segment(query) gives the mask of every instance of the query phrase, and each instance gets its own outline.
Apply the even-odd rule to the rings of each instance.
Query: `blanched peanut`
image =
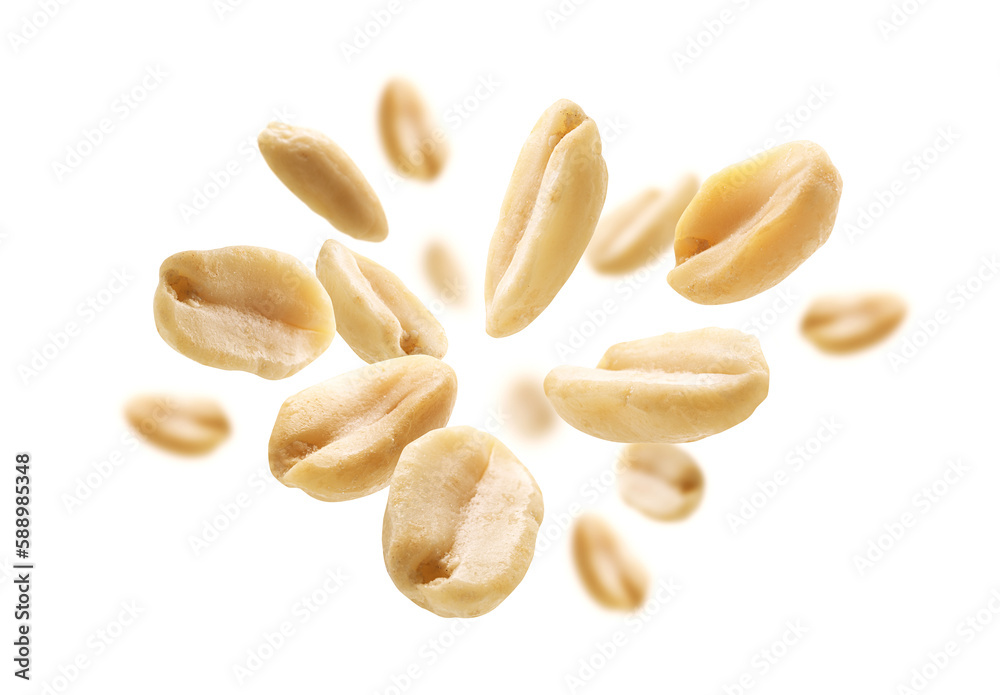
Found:
[[[550,303],[572,273],[592,236],[604,203],[607,184],[607,170],[602,154],[598,127],[577,105],[567,100],[560,100],[547,109],[533,129],[521,151],[502,205],[499,222],[491,240],[487,262],[485,290],[487,334],[496,338],[511,335],[528,326]]]
[[[650,584],[650,575],[643,565],[638,561],[611,526],[602,518],[592,513],[585,513],[578,518],[573,528],[572,547],[576,568],[584,586],[595,601],[610,609],[629,611],[637,609],[644,603]]]
[[[641,192],[601,218],[587,251],[587,258],[596,271],[608,274],[626,274],[654,261],[673,243],[675,227],[680,217],[698,190],[700,180],[693,174],[685,174],[668,190],[650,188]]]
[[[690,442],[723,431],[745,420],[765,398],[768,392],[769,370],[756,338],[732,329],[708,328],[684,333],[673,333],[614,345],[604,355],[595,369],[567,366],[556,367],[547,375],[544,384],[546,393],[559,415],[572,426],[595,437],[618,442]]]
[[[125,404],[125,417],[131,427],[147,441],[163,449],[177,453],[193,455],[206,453],[216,448],[230,433],[230,423],[221,405],[213,399],[198,397],[180,397],[167,394],[144,394],[135,396]]]
[[[841,195],[842,179],[825,151],[814,143],[801,141],[781,145],[717,173],[707,179],[677,223],[674,245],[677,266],[667,275],[670,285],[683,296],[700,304],[723,304],[749,298],[776,285],[825,243],[834,225]]]
[[[281,379],[296,373],[325,351],[335,336],[335,320],[329,296],[316,278],[294,257],[277,251],[249,246],[235,246],[207,251],[187,251],[170,256],[161,266],[159,283],[154,296],[154,318],[159,335],[174,349],[197,362],[222,369],[247,371],[268,379]]]
[[[380,100],[378,112],[379,129],[384,149],[395,169],[400,175],[428,181],[438,177],[448,157],[448,149],[443,130],[435,121],[416,87],[404,79],[393,79],[386,85]]]
[[[866,348],[887,338],[899,326],[906,314],[906,303],[897,295],[889,293],[871,293],[867,294],[822,297],[814,301],[807,310],[801,328],[804,335],[820,349],[830,353],[846,354]]]
[[[485,614],[501,603],[523,579],[533,556],[537,532],[543,516],[542,495],[532,476],[507,448],[492,436],[469,427],[452,427],[429,432],[404,449],[391,482],[383,528],[383,550],[387,570],[396,587],[416,604],[442,617],[473,617]]]
[[[433,286],[441,303],[445,305],[465,303],[467,294],[468,282],[460,262],[448,245],[443,240],[433,240],[425,247],[423,260],[425,273]]]
[[[683,449],[673,444],[630,444],[623,449],[618,460],[618,488],[623,501],[650,518],[663,521],[675,521],[684,519],[691,515],[701,502],[704,492],[704,475],[694,459]]]
[[[336,143],[320,132],[312,129],[274,122],[258,135],[258,146],[268,165],[282,183],[310,208],[339,230],[355,238],[368,241],[381,241],[387,237],[388,227],[383,208],[375,192],[354,162]]]
[[[407,356],[381,362],[343,374],[309,388],[287,399],[280,408],[270,439],[268,452],[271,472],[283,485],[299,488],[315,498],[326,501],[348,500],[368,495],[386,486],[404,447],[424,433],[447,424],[456,398],[457,388],[455,373],[449,366],[430,356]]]
[[[447,351],[448,343],[443,327],[416,296],[409,291],[398,277],[380,265],[333,240],[327,240],[322,248],[316,264],[317,276],[332,300],[340,334],[359,357],[370,363],[407,355],[427,354],[441,359]]]
[[[501,400],[500,411],[506,419],[506,424],[516,433],[525,438],[536,438],[550,431],[556,423],[556,414],[546,396],[540,378],[532,374],[522,374],[512,379],[508,384]]]

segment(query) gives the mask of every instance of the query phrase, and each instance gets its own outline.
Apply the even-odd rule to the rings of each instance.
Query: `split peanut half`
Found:
[[[572,273],[593,235],[606,196],[607,170],[601,151],[601,142],[597,125],[577,105],[567,100],[560,100],[546,110],[531,132],[520,153],[502,205],[499,221],[490,243],[487,263],[485,289],[487,334],[494,337],[509,336],[525,328],[547,307]]]
[[[281,406],[270,438],[268,452],[271,472],[283,485],[299,488],[311,496],[324,501],[341,501],[365,496],[386,487],[404,446],[429,431],[444,426],[449,419],[457,394],[456,375],[449,366],[430,356],[407,356],[369,365],[322,382],[287,399]]]
[[[584,586],[593,599],[603,606],[616,610],[631,611],[640,607],[644,602],[649,589],[651,579],[647,570],[626,546],[614,529],[601,517],[593,513],[585,513],[578,518],[574,525],[572,537],[572,549],[576,568]]]
[[[865,294],[823,297],[814,301],[807,310],[801,325],[801,329],[806,338],[823,351],[839,354],[851,353],[868,347],[885,339],[899,326],[906,314],[907,308],[903,299],[893,293],[869,293]]]
[[[405,447],[392,478],[383,525],[383,547],[386,569],[397,588],[417,605],[443,617],[475,617],[493,610],[513,591],[525,575],[533,557],[537,532],[543,517],[542,494],[530,473],[497,438],[469,427],[451,427],[432,431]]]
[[[689,517],[700,504],[704,494],[704,475],[696,462],[684,449],[672,444],[643,443],[626,445],[619,456],[617,470],[618,491],[627,504],[650,518],[661,521],[677,521]]]
[[[355,163],[335,142],[317,130],[272,121],[258,136],[259,149],[268,165],[285,186],[310,208],[339,230],[357,239],[369,241],[381,241],[387,237],[388,227],[384,211],[376,193]]]
[[[333,240],[324,243],[317,261],[316,274],[331,298],[340,334],[356,354],[367,362],[372,363],[406,355],[425,354],[440,358],[444,357],[448,344],[444,329],[431,313],[397,276],[378,264]]]
[[[199,397],[179,397],[166,394],[144,394],[135,396],[125,404],[125,417],[130,426],[148,442],[165,450],[186,455],[204,454],[214,449],[228,437],[231,429],[229,421],[222,406],[214,399]]]
[[[434,288],[441,303],[445,305],[458,304],[464,304],[466,300],[468,282],[460,262],[450,246],[441,240],[433,240],[425,247],[423,261],[425,274]]]
[[[835,222],[842,190],[841,176],[824,150],[812,142],[800,141],[782,145],[720,171],[706,180],[677,223],[674,244],[676,266],[668,275],[668,283],[681,295],[699,304],[724,304],[749,298],[779,283],[827,241]]]
[[[595,369],[570,366],[555,367],[544,381],[545,391],[560,417],[578,430],[606,440],[629,443],[660,442],[678,443],[694,441],[725,430],[745,420],[767,396],[769,381],[769,370],[756,338],[732,329],[707,328],[683,333],[668,333],[660,336],[617,344],[608,349]]]
[[[247,371],[268,379],[281,379],[296,373],[325,351],[335,336],[335,320],[329,296],[314,275],[297,259],[285,253],[252,246],[235,246],[207,251],[186,251],[167,258],[161,265],[159,283],[154,295],[154,316],[157,330],[166,343],[182,354],[202,364],[222,369]]]
[[[387,155],[397,172],[403,176],[428,181],[438,177],[448,158],[448,148],[443,129],[438,125],[416,87],[408,81],[401,79],[392,79],[386,86],[382,94],[378,109],[378,122],[382,143]]]
[[[638,269],[656,260],[673,242],[677,222],[699,188],[699,178],[693,174],[685,174],[668,190],[650,188],[641,192],[601,218],[587,251],[587,258],[594,269],[604,274],[625,274]]]
[[[512,378],[508,383],[502,396],[499,409],[502,418],[512,431],[524,438],[537,438],[552,430],[557,421],[557,416],[546,396],[540,379],[537,375],[525,373]]]

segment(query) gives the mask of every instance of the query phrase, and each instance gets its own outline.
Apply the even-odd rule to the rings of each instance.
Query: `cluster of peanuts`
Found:
[[[524,464],[495,436],[466,426],[448,426],[457,393],[457,375],[444,361],[448,339],[438,320],[394,273],[332,238],[324,243],[313,272],[290,254],[248,245],[178,253],[163,261],[153,303],[158,334],[176,351],[203,365],[279,379],[295,374],[324,352],[338,333],[366,365],[291,395],[280,407],[268,445],[269,468],[278,481],[325,502],[352,500],[390,487],[382,529],[385,566],[396,587],[414,603],[442,617],[475,617],[494,609],[517,587],[531,563],[543,510],[542,492]],[[576,103],[560,99],[542,114],[518,156],[489,248],[485,280],[486,333],[498,339],[524,330],[548,307],[584,255],[600,273],[629,273],[673,246],[677,264],[666,280],[680,295],[701,305],[745,300],[778,284],[827,241],[837,216],[842,180],[823,148],[808,142],[791,142],[720,171],[703,182],[687,174],[670,190],[648,189],[602,218],[608,175],[597,126]],[[526,429],[544,429],[553,412],[586,435],[626,444],[617,466],[621,499],[653,520],[676,521],[690,516],[703,496],[704,478],[698,464],[677,445],[717,434],[747,419],[768,394],[769,370],[757,338],[732,329],[708,327],[612,345],[595,367],[559,366],[549,372],[542,385],[521,382],[516,388],[548,397],[539,404],[515,394],[514,421]],[[332,226],[355,239],[378,243],[390,229],[380,200],[358,167],[337,143],[312,129],[273,122],[257,138],[264,160],[284,185]],[[384,148],[400,174],[424,180],[435,179],[447,162],[447,147],[423,99],[411,84],[395,79],[385,89],[377,114]],[[573,553],[584,586],[603,605],[628,611],[643,603],[650,576],[603,519],[588,513],[577,520],[573,535]],[[127,405],[126,416],[149,440],[171,450],[199,454],[215,448],[229,433],[229,421],[214,400],[139,396]],[[850,352],[883,339],[901,320],[906,308],[893,294],[819,299],[807,312],[802,332],[819,347],[830,352]],[[436,246],[426,257],[432,275],[455,265],[446,247]]]

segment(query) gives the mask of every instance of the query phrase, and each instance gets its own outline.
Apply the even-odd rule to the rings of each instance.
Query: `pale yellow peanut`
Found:
[[[174,396],[169,394],[141,394],[129,399],[124,409],[126,419],[130,426],[147,441],[163,449],[176,453],[191,455],[208,453],[224,441],[229,435],[231,426],[224,410],[218,402],[211,398]]]
[[[650,188],[641,192],[601,218],[587,251],[587,257],[592,267],[599,272],[609,274],[624,274],[638,269],[654,261],[673,243],[675,227],[680,217],[698,190],[699,180],[695,174],[685,174],[669,189]]]
[[[460,262],[450,246],[442,240],[433,240],[424,249],[423,261],[425,274],[434,288],[441,302],[446,305],[465,303],[468,286],[467,278]]]
[[[607,188],[607,169],[602,155],[598,127],[577,105],[567,100],[560,100],[547,109],[535,126],[521,150],[501,208],[499,221],[490,243],[487,263],[485,289],[487,333],[494,337],[508,336],[525,328],[547,307],[572,273],[592,236],[603,206]]]
[[[330,295],[340,334],[359,357],[370,363],[408,355],[425,354],[440,358],[446,354],[448,343],[444,328],[414,294],[409,291],[398,277],[380,265],[333,240],[328,240],[323,245],[316,264],[317,277]]]
[[[404,449],[392,478],[383,525],[383,547],[386,569],[397,588],[417,605],[443,617],[475,617],[493,610],[515,589],[525,575],[533,557],[537,532],[543,517],[542,493],[528,470],[497,438],[473,428],[462,426],[439,429],[422,436]]]
[[[322,382],[287,399],[281,406],[269,441],[268,454],[272,474],[285,486],[299,488],[311,496],[324,501],[341,501],[365,496],[386,487],[404,446],[425,433],[447,424],[457,395],[456,375],[448,365],[430,356],[406,356],[369,365]]]
[[[448,157],[448,147],[444,132],[431,113],[416,87],[408,81],[396,78],[389,81],[383,91],[378,108],[379,131],[384,149],[393,166],[400,175],[427,181],[433,180],[440,174]]]
[[[706,180],[677,223],[674,244],[676,266],[668,275],[668,282],[681,295],[700,304],[724,304],[748,298],[772,287],[787,276],[827,241],[835,222],[842,190],[842,179],[825,151],[813,142],[800,141],[782,145],[720,171]]]
[[[616,610],[631,611],[640,607],[644,602],[650,586],[650,575],[644,566],[633,554],[610,525],[601,517],[589,511],[580,516],[575,523],[572,535],[572,548],[575,564],[582,583],[592,598],[604,607]]]
[[[801,328],[804,335],[820,349],[830,353],[845,354],[866,348],[887,338],[901,323],[907,312],[906,302],[894,293],[868,293],[855,295],[827,296],[816,299],[808,308],[802,322]]]
[[[700,504],[704,494],[704,475],[695,460],[683,449],[673,444],[657,443],[628,444],[622,451],[618,459],[617,474],[618,489],[622,498],[627,504],[650,518],[662,521],[677,521],[689,517]]]
[[[335,320],[329,296],[314,275],[297,259],[285,253],[252,246],[234,246],[214,250],[181,252],[166,259],[161,266],[159,281],[154,297],[154,318],[159,335],[174,349],[199,363],[222,369],[247,371],[269,379],[281,379],[296,373],[325,351],[335,336]]]
[[[595,369],[571,366],[556,367],[547,376],[544,383],[545,391],[559,415],[572,426],[590,435],[611,441],[631,443],[654,442],[690,442],[723,431],[745,420],[767,396],[769,381],[769,370],[756,338],[732,329],[706,328],[683,333],[668,333],[660,336],[617,344],[608,349]]]
[[[499,409],[506,425],[517,434],[525,438],[536,438],[551,431],[557,420],[556,414],[546,396],[540,378],[533,374],[521,374],[508,381],[502,396]]]
[[[387,237],[388,227],[384,211],[376,193],[352,159],[331,139],[314,129],[273,122],[258,135],[258,144],[265,161],[282,183],[310,208],[339,230],[355,238],[368,241],[381,241]]]

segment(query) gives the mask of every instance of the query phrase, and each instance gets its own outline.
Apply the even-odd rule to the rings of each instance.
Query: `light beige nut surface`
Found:
[[[500,604],[521,582],[533,557],[537,532],[543,516],[542,494],[530,473],[498,439],[471,427],[453,427],[431,431],[405,448],[392,478],[383,527],[383,547],[386,569],[397,588],[416,604],[442,617],[474,617],[487,613]]]
[[[352,159],[333,140],[316,130],[273,121],[258,136],[259,149],[268,165],[282,183],[310,208],[339,230],[355,238],[368,241],[381,241],[387,237],[388,227],[384,211],[376,193]]]
[[[400,175],[427,181],[437,178],[448,158],[448,148],[444,132],[432,115],[416,87],[408,81],[396,78],[389,81],[383,91],[378,108],[379,131],[384,149],[393,166]]]
[[[607,170],[602,154],[598,127],[577,105],[567,100],[560,100],[546,110],[531,132],[520,153],[502,205],[499,221],[490,243],[487,263],[485,289],[487,333],[494,337],[508,336],[525,328],[547,307],[572,273],[592,236],[603,206],[607,188]]]
[[[314,275],[293,256],[273,250],[249,246],[234,246],[214,250],[181,252],[166,259],[161,266],[159,281],[154,297],[154,318],[159,335],[174,349],[199,363],[223,369],[247,371],[268,379],[284,378],[297,372],[325,351],[335,336],[335,320],[329,296]]]
[[[650,586],[650,575],[641,562],[634,556],[611,526],[601,517],[588,511],[580,516],[575,523],[572,535],[572,551],[576,567],[583,585],[595,601],[610,609],[629,611],[639,608],[644,602]]]
[[[674,333],[617,344],[608,349],[595,369],[571,366],[556,367],[546,376],[544,390],[560,416],[572,426],[590,435],[611,441],[631,443],[652,442],[690,442],[723,431],[745,420],[767,396],[769,381],[769,370],[756,338],[732,329],[707,328],[683,333]]]
[[[650,518],[663,521],[677,521],[689,517],[700,504],[704,494],[704,475],[695,460],[684,449],[672,444],[643,443],[626,445],[619,456],[617,470],[618,489],[623,501]]]
[[[370,363],[408,355],[425,354],[441,358],[447,353],[448,341],[443,327],[414,294],[409,291],[398,277],[380,265],[333,240],[328,240],[323,245],[316,264],[317,276],[331,297],[340,334],[358,356]]]
[[[456,375],[449,366],[430,356],[407,356],[363,367],[322,382],[287,399],[281,406],[270,438],[268,451],[271,473],[284,485],[297,488],[322,501],[340,501],[358,498],[380,490],[387,485],[403,448],[424,433],[447,424],[457,395]]]
[[[220,404],[212,398],[175,396],[168,394],[141,394],[133,397],[126,404],[124,410],[126,419],[130,426],[147,441],[163,449],[177,453],[193,455],[207,453],[214,449],[228,437],[231,429],[228,417]]]
[[[673,243],[675,227],[680,217],[698,190],[699,180],[695,174],[685,174],[669,189],[650,188],[641,192],[601,218],[586,253],[589,263],[599,272],[609,274],[626,274],[654,261]]]
[[[443,305],[464,304],[467,296],[468,284],[466,275],[458,258],[448,244],[441,240],[433,240],[425,247],[423,259],[424,270],[440,301]]]
[[[542,384],[542,379],[533,374],[522,374],[515,377],[508,382],[501,398],[500,409],[501,416],[512,431],[525,438],[537,438],[552,430],[557,421],[557,416],[546,396]]]
[[[813,142],[799,141],[779,146],[718,172],[706,180],[677,223],[674,244],[676,266],[668,275],[668,283],[681,295],[700,304],[722,304],[746,299],[772,287],[787,276],[827,241],[835,222],[842,190],[842,179],[825,151]]]
[[[907,309],[905,301],[897,295],[890,293],[868,293],[855,295],[829,296],[816,299],[808,308],[801,325],[802,333],[817,347],[829,353],[845,354],[866,348],[885,339],[899,326],[906,314]]]

